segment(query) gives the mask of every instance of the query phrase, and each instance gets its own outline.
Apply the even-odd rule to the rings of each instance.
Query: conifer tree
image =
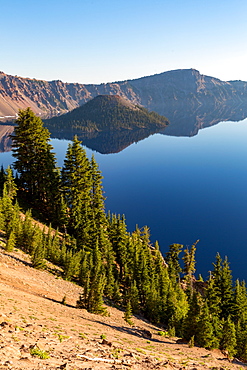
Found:
[[[180,274],[182,271],[179,260],[179,254],[180,254],[183,247],[183,245],[179,244],[173,244],[169,246],[169,250],[166,254],[166,261],[168,265],[168,270],[170,279],[172,280],[174,284],[175,284],[178,279],[179,281],[180,275]]]
[[[183,325],[183,336],[186,340],[190,340],[193,336],[196,337],[196,335],[198,328],[198,323],[201,313],[202,303],[202,299],[198,292],[197,293],[194,289],[189,299],[189,309]]]
[[[86,276],[83,277],[83,292],[80,296],[77,302],[77,307],[82,308],[86,308],[89,312],[101,314],[106,314],[106,309],[103,304],[103,294],[106,281],[104,270],[103,268],[101,254],[98,248],[97,243],[91,254],[89,262],[87,272],[85,268]]]
[[[32,224],[31,215],[31,210],[29,210],[25,213],[25,216],[24,220],[22,224],[21,232],[19,236],[17,241],[18,247],[22,249],[23,251],[27,253],[31,253],[32,247],[32,242],[34,234],[34,229]]]
[[[220,317],[226,319],[230,315],[234,315],[234,303],[233,290],[232,277],[227,256],[223,262],[219,254],[217,254],[216,258],[216,262],[213,264],[214,268],[213,273],[214,285],[219,293],[220,303]]]
[[[92,180],[91,193],[91,202],[92,216],[95,222],[95,224],[97,228],[101,227],[101,228],[105,226],[106,224],[105,205],[104,203],[105,199],[103,195],[103,191],[102,180],[103,178],[101,172],[98,167],[98,165],[96,162],[94,155],[93,154],[90,162],[91,182]]]
[[[213,327],[215,338],[220,338],[221,336],[221,332],[222,328],[221,321],[220,316],[221,318],[221,301],[219,288],[216,286],[214,278],[210,277],[209,281],[207,282],[207,286],[204,292],[205,296],[205,301],[207,305],[211,318],[211,322]]]
[[[234,322],[236,323],[243,322],[247,324],[247,293],[246,288],[245,281],[239,282],[238,278],[235,283],[234,292],[233,305],[234,303]]]
[[[104,257],[105,274],[106,278],[106,282],[104,292],[107,297],[111,299],[113,299],[114,287],[115,281],[114,274],[116,271],[115,260],[114,256],[115,256],[112,248],[110,243],[109,243],[103,257]]]
[[[221,338],[220,348],[221,350],[226,351],[229,357],[230,358],[234,357],[234,356],[236,353],[236,343],[237,345],[236,338],[236,332],[234,323],[231,320],[229,315],[228,318],[223,320],[222,339]]]
[[[45,263],[44,259],[45,255],[45,250],[44,246],[42,242],[43,241],[42,234],[41,230],[37,228],[36,227],[35,232],[33,237],[32,246],[32,258],[31,256],[32,262],[32,266],[37,269],[42,269],[45,267]]]
[[[184,255],[183,259],[184,263],[184,267],[183,272],[185,273],[185,277],[189,284],[190,284],[190,288],[192,289],[192,279],[195,272],[196,271],[195,266],[196,262],[195,258],[196,246],[199,241],[198,239],[191,247],[189,250],[188,246],[184,251]]]
[[[207,303],[204,303],[201,310],[197,325],[196,340],[197,344],[205,348],[211,349],[212,348],[218,348],[219,344],[219,339],[215,336],[214,329],[213,325],[211,321],[211,316],[208,308]]]
[[[125,221],[125,217],[123,216],[118,215],[117,217],[113,214],[109,232],[109,236],[112,246],[114,252],[116,256],[116,262],[118,263],[119,267],[119,272],[120,280],[124,280],[124,272],[125,274],[124,267],[126,266],[127,258],[127,245],[129,238],[129,236],[127,232],[127,227]]]
[[[89,239],[88,233],[90,228],[90,204],[91,200],[90,196],[91,186],[91,180],[90,165],[85,150],[76,136],[75,136],[72,143],[68,145],[68,146],[61,175],[62,175],[62,189],[67,207],[69,220],[68,223],[69,231],[73,233],[78,239],[82,246],[87,244]]]
[[[3,189],[4,183],[6,179],[6,176],[3,165],[2,165],[0,169],[0,196],[2,196]]]
[[[14,230],[11,230],[11,231],[7,239],[6,244],[5,250],[9,252],[12,252],[16,244],[16,236]]]
[[[7,195],[10,199],[12,201],[14,200],[17,194],[17,186],[14,179],[13,174],[13,172],[10,166],[7,167],[6,173],[4,177],[5,181],[4,180],[5,190],[5,195]]]
[[[57,204],[57,198],[59,183],[59,174],[56,168],[56,162],[54,154],[52,152],[52,147],[50,143],[50,133],[45,127],[44,129],[42,120],[34,114],[30,108],[25,109],[27,110],[20,110],[15,129],[12,138],[13,156],[17,159],[14,163],[14,169],[16,169],[19,175],[19,188],[22,192],[22,194],[28,195],[28,199],[40,208],[49,212],[49,215],[54,215]]]
[[[73,252],[73,250],[69,249],[71,250],[67,250],[66,255],[66,257],[64,263],[64,277],[66,280],[70,280],[74,277],[78,277],[79,275],[81,259],[82,259],[82,251],[77,252]]]
[[[79,274],[78,279],[79,277],[79,284],[84,287],[84,290],[87,284],[88,278],[89,275],[90,277],[90,257],[91,259],[90,253],[86,252],[84,251],[86,250],[82,250],[82,255],[80,267]]]
[[[124,315],[124,320],[131,326],[133,326],[133,322],[131,321],[132,315],[132,309],[130,300],[127,301],[126,309]]]
[[[221,285],[220,284],[221,296],[221,308],[222,316],[226,319],[229,315],[233,316],[234,312],[234,304],[233,289],[232,276],[227,257],[226,257],[222,264]]]

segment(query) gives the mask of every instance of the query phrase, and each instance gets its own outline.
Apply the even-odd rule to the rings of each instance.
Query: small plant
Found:
[[[135,325],[134,324],[132,320],[131,321],[132,315],[132,309],[130,300],[127,301],[126,309],[124,315],[124,317],[123,317],[126,322],[131,326]]]
[[[171,337],[175,337],[176,334],[175,327],[172,327],[168,328],[168,335],[171,339]]]
[[[118,359],[121,352],[121,349],[119,348],[115,348],[112,352],[112,356],[116,359]]]
[[[145,355],[146,353],[143,349],[139,348],[136,348],[136,351]]]
[[[17,331],[22,331],[25,329],[17,325],[15,327],[16,332]]]
[[[12,338],[15,342],[19,342],[19,338],[13,335],[12,334]]]
[[[30,349],[30,354],[33,356],[39,357],[41,359],[49,359],[50,357],[48,352],[40,349],[41,348],[35,347]]]
[[[101,334],[100,338],[103,340],[104,339],[106,339],[106,335],[105,334]]]
[[[194,346],[194,334],[190,339],[188,344],[189,346],[189,348],[193,348]]]
[[[165,337],[166,336],[168,336],[168,331],[159,331],[158,330],[157,335]]]
[[[86,339],[86,335],[85,334],[80,332],[79,335],[80,338],[82,339]]]
[[[61,343],[64,339],[68,339],[70,337],[65,335],[59,334],[58,333],[58,338],[60,342]]]

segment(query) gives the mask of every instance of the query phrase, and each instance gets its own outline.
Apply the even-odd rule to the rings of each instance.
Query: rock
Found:
[[[176,339],[176,343],[179,344],[187,344],[187,341],[185,339],[181,338],[180,337],[177,341]]]
[[[111,347],[112,346],[112,342],[110,342],[105,339],[103,339],[101,343],[101,344],[110,346]]]
[[[5,321],[3,321],[0,325],[0,326],[4,328],[4,327],[9,326],[9,323]]]
[[[59,366],[61,367],[58,368],[66,370],[69,369],[69,364],[67,363],[65,363]]]

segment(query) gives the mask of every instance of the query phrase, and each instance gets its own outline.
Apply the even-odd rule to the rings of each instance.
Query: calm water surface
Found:
[[[215,126],[201,130],[197,136],[191,137],[174,137],[156,134],[127,148],[120,153],[104,155],[94,152],[96,158],[104,177],[103,183],[106,197],[106,209],[116,213],[125,214],[129,231],[134,231],[136,223],[140,227],[146,225],[150,227],[152,241],[159,240],[161,251],[165,253],[171,243],[180,243],[184,245],[190,245],[200,238],[197,250],[197,272],[201,274],[206,278],[218,251],[223,258],[226,254],[231,262],[234,278],[247,279],[247,129],[247,119],[240,122],[223,122]],[[52,144],[57,155],[59,165],[62,165],[68,142],[64,140],[53,139]],[[1,153],[0,160],[5,166],[11,162],[11,153]],[[87,149],[87,153],[90,157],[93,150]]]

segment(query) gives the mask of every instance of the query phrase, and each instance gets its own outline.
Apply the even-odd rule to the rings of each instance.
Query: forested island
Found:
[[[114,305],[125,310],[125,320],[131,325],[132,314],[139,314],[154,323],[159,323],[170,336],[179,336],[191,346],[198,345],[209,349],[218,348],[226,352],[230,358],[235,356],[247,362],[247,298],[245,282],[237,280],[233,282],[228,260],[217,254],[210,276],[204,281],[200,275],[196,278],[196,261],[195,256],[198,240],[189,248],[179,244],[170,245],[164,257],[160,252],[158,242],[151,244],[148,226],[129,232],[124,215],[118,215],[105,212],[102,176],[94,157],[88,158],[81,143],[76,136],[68,147],[63,167],[58,169],[50,140],[50,133],[43,125],[43,121],[28,108],[19,112],[13,137],[14,173],[11,168],[2,169],[0,178],[2,191],[0,206],[0,222],[2,233],[6,240],[6,251],[18,248],[31,255],[33,267],[40,269],[46,268],[46,262],[50,261],[62,269],[64,279],[71,280],[83,287],[77,303],[78,308],[84,308],[93,313],[107,315],[107,305]],[[41,228],[34,220],[33,216],[44,224]]]
[[[79,107],[65,114],[45,120],[45,124],[49,129],[53,129],[67,131],[72,129],[84,132],[112,131],[125,130],[148,129],[164,129],[169,123],[167,119],[155,112],[150,112],[146,109],[140,106],[134,104],[118,95],[98,95],[98,96]]]

